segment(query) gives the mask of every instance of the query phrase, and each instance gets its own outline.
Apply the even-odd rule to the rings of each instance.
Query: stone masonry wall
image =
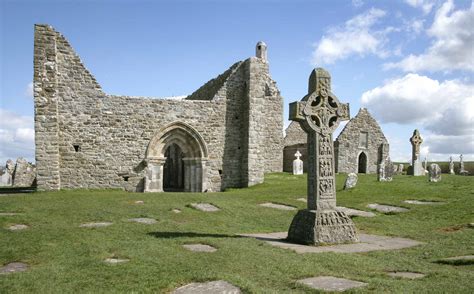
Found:
[[[282,156],[281,114],[275,115],[282,107],[281,97],[268,72],[268,66],[253,58],[235,64],[222,75],[211,81],[183,100],[170,100],[110,95],[105,94],[64,37],[48,26],[38,24],[35,28],[35,112],[36,158],[38,174],[38,189],[43,190],[66,188],[122,188],[139,191],[143,190],[144,162],[149,141],[165,126],[178,121],[189,125],[201,135],[208,148],[207,172],[205,185],[211,191],[219,191],[229,187],[238,187],[256,184],[263,181],[263,171],[281,170],[281,160],[274,159]],[[266,99],[279,105],[265,108]],[[272,118],[264,117],[267,112]],[[249,178],[249,171],[255,172]],[[279,133],[279,138],[272,137]]]
[[[358,172],[358,161],[360,153],[363,152],[367,155],[367,173],[377,173],[377,166],[381,159],[387,157],[389,153],[388,142],[383,133],[380,127],[376,121],[365,108],[361,108],[356,116],[349,121],[343,130],[339,135],[335,142],[335,149],[336,171],[345,173]],[[367,148],[359,146],[360,136],[361,132],[367,133]],[[383,152],[381,150],[381,145],[385,145]]]

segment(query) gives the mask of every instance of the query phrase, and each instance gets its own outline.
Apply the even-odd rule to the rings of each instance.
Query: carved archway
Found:
[[[361,152],[358,157],[358,173],[367,173],[367,166],[368,160],[367,156],[365,152]]]
[[[207,148],[203,139],[197,131],[187,124],[180,122],[175,122],[161,129],[151,140],[148,146],[146,153],[147,170],[145,178],[145,192],[163,192],[163,184],[164,166],[166,162],[166,153],[172,145],[180,149],[184,172],[183,179],[183,191],[190,192],[201,192],[206,191],[206,176]]]

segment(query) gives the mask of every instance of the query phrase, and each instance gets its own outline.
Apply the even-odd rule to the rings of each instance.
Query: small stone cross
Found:
[[[302,155],[299,151],[298,149],[297,152],[293,155],[299,160]]]

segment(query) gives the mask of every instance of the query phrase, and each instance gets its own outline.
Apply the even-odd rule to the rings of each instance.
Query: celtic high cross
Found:
[[[309,79],[308,94],[299,102],[290,103],[290,120],[297,121],[307,134],[308,152],[308,176],[307,209],[299,211],[293,220],[288,235],[288,239],[295,242],[316,245],[326,243],[339,243],[357,241],[355,227],[351,219],[345,213],[336,210],[336,196],[333,141],[332,134],[342,120],[349,120],[349,105],[339,102],[338,98],[331,92],[331,78],[329,73],[320,67],[312,71]]]
[[[331,93],[330,82],[330,76],[328,72],[321,68],[316,68],[311,74],[309,81],[308,94],[299,102],[290,103],[290,120],[298,121],[303,129],[307,134],[308,140],[308,209],[313,210],[319,208],[326,209],[328,208],[335,209],[336,205],[334,169],[334,158],[332,134],[342,120],[349,120],[349,105],[340,103],[336,96]]]

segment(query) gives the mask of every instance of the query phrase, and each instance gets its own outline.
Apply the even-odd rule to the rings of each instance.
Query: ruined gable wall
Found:
[[[338,137],[335,142],[336,148],[337,172],[349,173],[358,171],[358,157],[361,152],[365,152],[367,156],[367,173],[377,173],[377,166],[381,159],[380,148],[380,144],[386,144],[387,148],[384,152],[383,157],[388,156],[388,142],[383,133],[379,125],[366,109],[361,108],[356,116],[350,120]],[[368,137],[367,148],[361,147],[359,145],[359,137],[361,132],[368,132]]]
[[[212,191],[219,191],[228,187],[240,187],[262,182],[264,170],[277,170],[281,160],[274,160],[281,155],[281,127],[275,130],[274,126],[282,125],[280,106],[265,108],[265,98],[276,102],[281,98],[268,73],[268,67],[254,60],[255,66],[251,66],[252,59],[234,64],[229,70],[206,84],[184,100],[165,100],[112,95],[105,94],[64,37],[48,26],[36,26],[37,39],[45,42],[35,42],[35,82],[38,86],[35,95],[35,109],[40,115],[45,108],[49,116],[36,115],[37,161],[38,169],[49,176],[38,182],[39,189],[80,188],[125,188],[139,191],[143,186],[145,152],[151,139],[160,129],[168,124],[178,121],[188,124],[202,136],[208,148],[207,172],[205,185]],[[47,79],[38,74],[46,71],[46,58],[52,59],[54,64]],[[47,100],[46,106],[39,104],[45,93],[54,98]],[[249,152],[249,144],[261,149],[257,152]],[[249,169],[258,175],[249,182]],[[42,47],[53,47],[48,53]],[[280,134],[275,139],[274,134]]]

